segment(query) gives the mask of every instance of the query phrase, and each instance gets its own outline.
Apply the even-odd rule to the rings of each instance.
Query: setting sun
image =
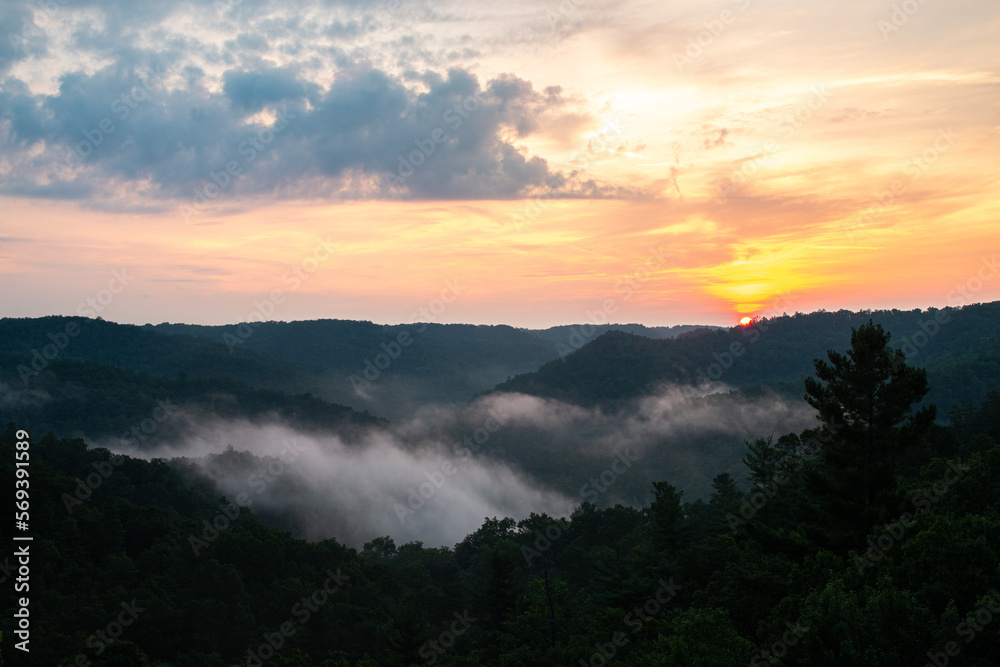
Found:
[[[748,316],[746,316],[741,318],[739,322],[741,326],[748,326],[753,323],[753,318]]]

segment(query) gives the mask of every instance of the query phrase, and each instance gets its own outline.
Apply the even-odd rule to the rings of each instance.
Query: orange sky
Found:
[[[217,26],[179,3],[154,31],[146,16],[125,17],[144,29],[115,32],[98,10],[63,9],[55,17],[34,16],[53,35],[47,49],[8,64],[0,79],[0,316],[79,313],[88,299],[103,298],[100,315],[117,321],[222,323],[246,320],[257,310],[274,319],[347,318],[397,323],[433,306],[433,321],[547,326],[596,318],[649,324],[734,323],[742,316],[825,309],[945,306],[1000,299],[1000,269],[990,269],[1000,248],[1000,76],[995,38],[1000,30],[1000,8],[991,2],[927,3],[893,25],[893,3],[850,2],[816,8],[792,2],[578,3],[491,5],[404,3],[367,37],[345,43],[307,23],[286,33],[262,32],[271,15],[224,16]],[[445,143],[403,190],[383,189],[371,164],[391,164],[431,135],[420,129],[377,142],[364,113],[345,130],[351,107],[334,94],[338,81],[365,80],[374,71],[410,97],[405,115],[419,115],[456,67],[481,85],[484,111],[472,109],[454,144]],[[89,20],[125,44],[154,50],[166,31],[198,45],[160,58],[165,77],[71,173],[42,169],[78,136],[59,105],[94,105],[92,128],[108,113],[121,85],[99,88],[120,54],[58,47],[55,38]],[[164,128],[177,127],[177,107],[187,121],[240,112],[220,128],[271,128],[276,138],[218,198],[191,212],[191,192],[239,152],[231,142],[202,157],[196,142],[163,142]],[[566,184],[530,179],[528,164],[503,186],[476,175],[464,146],[488,132],[492,142],[475,159],[499,160],[500,151],[540,160]],[[305,99],[299,117],[282,126],[269,85]],[[36,101],[41,130],[16,113],[15,94]],[[487,82],[508,82],[521,81],[519,97],[487,97]],[[232,72],[265,74],[246,89]],[[356,130],[358,156],[340,165]],[[354,11],[347,4],[336,13],[347,26]]]

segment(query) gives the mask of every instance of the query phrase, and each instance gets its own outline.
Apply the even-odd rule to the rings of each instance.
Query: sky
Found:
[[[231,323],[259,319],[362,319],[391,324],[419,320],[541,327],[586,322],[735,324],[741,316],[847,309],[943,307],[1000,299],[1000,48],[1000,6],[993,0],[852,0],[802,3],[790,0],[644,1],[560,0],[526,2],[298,0],[272,4],[255,0],[4,0],[0,14],[0,316],[89,315],[121,322]]]

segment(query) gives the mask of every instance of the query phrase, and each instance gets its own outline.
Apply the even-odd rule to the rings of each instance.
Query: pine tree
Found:
[[[773,481],[778,468],[781,457],[778,449],[774,446],[772,437],[765,438],[757,438],[753,443],[745,441],[747,452],[743,458],[743,462],[750,472],[749,479],[753,485],[762,487]]]
[[[652,521],[653,547],[659,552],[664,552],[673,558],[690,537],[690,527],[685,524],[684,508],[682,502],[683,491],[679,491],[673,486],[666,482],[653,482],[654,501],[648,509],[648,513]]]
[[[912,406],[926,395],[928,389],[925,370],[907,366],[903,352],[889,348],[889,334],[880,326],[870,322],[852,331],[851,348],[845,355],[828,351],[829,362],[815,359],[816,379],[806,378],[806,400],[817,409],[827,435],[819,454],[819,466],[810,476],[810,487],[817,496],[829,523],[822,531],[830,542],[829,546],[843,550],[860,545],[873,525],[889,520],[900,511],[895,491],[895,464],[902,452],[914,443],[933,421],[937,410],[931,404],[912,414]]]

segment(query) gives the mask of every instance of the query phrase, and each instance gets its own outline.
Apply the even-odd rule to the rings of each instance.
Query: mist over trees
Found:
[[[709,493],[693,499],[668,476],[648,485],[639,505],[578,503],[567,518],[535,512],[523,519],[491,517],[452,546],[430,547],[381,535],[354,549],[335,539],[304,541],[261,521],[253,506],[222,495],[216,481],[182,464],[113,455],[80,439],[32,433],[33,589],[33,664],[154,665],[277,665],[283,667],[401,665],[844,665],[997,664],[1000,603],[1000,392],[988,390],[981,401],[961,401],[937,416],[925,398],[934,391],[932,375],[893,347],[897,340],[871,318],[856,324],[846,344],[810,361],[812,372],[801,386],[815,422],[803,430],[747,436],[735,470],[712,473]],[[0,470],[12,479],[18,425],[12,422],[0,440]],[[609,492],[629,478],[630,456],[607,461]],[[562,403],[563,414],[591,419],[604,412]],[[3,635],[12,637],[12,614],[4,614]],[[140,374],[131,377],[138,389],[155,379]],[[9,579],[15,557],[0,561]],[[9,512],[1,521],[12,531]]]

